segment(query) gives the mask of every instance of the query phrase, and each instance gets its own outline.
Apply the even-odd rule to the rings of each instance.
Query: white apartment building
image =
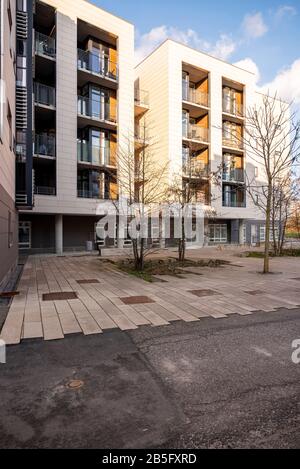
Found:
[[[18,238],[17,234],[18,220],[18,216],[15,205],[15,155],[14,150],[15,128],[15,71],[14,67],[15,51],[15,0],[0,0],[0,261],[0,292],[5,286],[10,274],[15,267],[17,262],[18,250]]]
[[[27,100],[20,101],[16,114],[25,115],[23,121],[17,123],[17,201],[20,212],[20,248],[30,252],[54,252],[59,253],[70,250],[85,249],[86,241],[95,241],[95,224],[104,213],[103,201],[118,198],[117,151],[125,136],[134,134],[134,26],[84,0],[18,1],[19,18],[25,19],[28,27],[17,36],[19,61],[27,70],[20,70],[20,78],[17,84],[17,91],[22,97],[29,88]]]
[[[147,117],[151,131],[159,143],[155,156],[158,161],[168,163],[170,184],[176,175],[182,173],[182,180],[185,181],[184,162],[192,155],[195,170],[194,201],[203,203],[214,211],[206,218],[206,243],[243,243],[257,242],[259,238],[260,226],[263,225],[262,214],[245,191],[245,172],[251,181],[257,174],[257,165],[247,155],[241,137],[244,131],[246,109],[259,102],[262,96],[256,93],[254,75],[245,70],[171,40],[167,40],[136,67],[136,79],[141,89],[149,91],[148,99],[149,109]],[[220,171],[221,182],[213,183],[208,175]]]

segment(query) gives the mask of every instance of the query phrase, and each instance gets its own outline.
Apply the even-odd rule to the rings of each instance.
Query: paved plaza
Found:
[[[270,314],[279,308],[294,309],[300,305],[300,272],[299,259],[293,258],[271,259],[272,275],[260,275],[262,260],[238,257],[232,250],[222,251],[214,249],[188,251],[187,257],[196,259],[201,258],[217,258],[229,260],[231,264],[216,268],[208,267],[193,267],[185,268],[181,278],[166,275],[158,277],[158,281],[151,283],[119,271],[115,266],[94,255],[71,256],[30,256],[26,262],[18,287],[19,294],[13,299],[0,336],[7,344],[17,344],[26,339],[59,340],[70,334],[82,334],[86,335],[99,334],[111,329],[132,330],[144,326],[152,327],[165,326],[175,321],[198,322],[203,318],[225,318],[231,314],[246,315],[259,311],[263,314]],[[175,256],[175,252],[163,252],[164,256],[170,255]]]

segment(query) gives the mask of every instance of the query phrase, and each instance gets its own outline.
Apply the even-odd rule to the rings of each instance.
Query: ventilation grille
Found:
[[[17,38],[24,39],[26,39],[28,36],[28,20],[27,13],[25,12],[17,11],[16,18],[16,32]]]
[[[16,90],[16,125],[17,129],[24,130],[26,130],[27,126],[27,89],[24,87],[18,87],[17,85]]]

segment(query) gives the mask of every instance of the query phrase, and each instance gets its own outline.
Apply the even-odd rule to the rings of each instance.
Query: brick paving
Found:
[[[233,251],[225,252],[212,249],[189,251],[188,258],[225,258],[232,261],[232,265],[219,268],[203,267],[185,268],[189,273],[183,272],[182,279],[166,275],[160,277],[164,282],[149,283],[120,271],[96,256],[68,256],[64,257],[46,256],[33,256],[28,258],[18,286],[19,295],[14,297],[0,336],[8,344],[18,344],[24,339],[36,339],[53,340],[62,339],[69,334],[100,334],[115,327],[124,330],[136,329],[141,326],[162,326],[178,320],[189,322],[199,321],[203,318],[223,318],[232,314],[247,315],[260,311],[267,314],[279,308],[294,309],[300,306],[300,290],[299,281],[300,263],[298,258],[273,259],[271,264],[274,275],[263,276],[259,272],[262,264],[262,260],[234,257]],[[175,254],[166,251],[165,256]]]

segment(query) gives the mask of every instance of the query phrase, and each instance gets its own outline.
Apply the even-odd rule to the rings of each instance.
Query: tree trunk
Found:
[[[271,219],[271,215],[272,193],[272,187],[270,183],[269,182],[268,193],[266,211],[266,234],[265,245],[264,258],[264,262],[263,273],[266,274],[270,272],[269,247],[270,249],[270,237]]]

